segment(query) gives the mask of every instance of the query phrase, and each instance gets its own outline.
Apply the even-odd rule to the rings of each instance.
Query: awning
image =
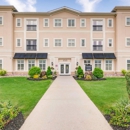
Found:
[[[36,58],[37,59],[47,59],[48,54],[46,53],[37,53]]]
[[[104,59],[104,54],[102,53],[93,53],[94,59]]]
[[[35,59],[36,57],[36,53],[26,53],[24,58],[27,59]]]
[[[25,53],[15,53],[14,57],[12,58],[15,59],[24,59],[25,55]]]
[[[82,53],[83,60],[84,59],[93,59],[93,57],[92,53]]]
[[[116,59],[115,54],[113,53],[104,53],[104,58],[107,59]]]

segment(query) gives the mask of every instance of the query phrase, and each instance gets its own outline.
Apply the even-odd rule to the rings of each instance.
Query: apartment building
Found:
[[[59,8],[48,12],[18,12],[16,8],[12,6],[0,6],[0,69],[5,69],[10,74],[26,74],[32,66],[39,66],[42,70],[46,70],[48,66],[52,66],[57,71],[59,75],[70,75],[74,73],[76,67],[80,65],[85,72],[87,70],[87,66],[92,66],[92,70],[96,67],[100,68],[107,74],[115,74],[120,73],[122,69],[130,70],[130,6],[118,6],[114,8],[111,12],[106,13],[102,12],[100,13],[94,12],[90,13],[86,12],[82,12],[66,7]]]

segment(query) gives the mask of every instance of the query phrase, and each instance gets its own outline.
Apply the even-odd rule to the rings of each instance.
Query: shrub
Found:
[[[47,73],[46,71],[47,77],[49,77],[47,76],[52,75],[52,72],[50,66],[48,66]]]
[[[5,74],[8,73],[4,70],[0,70],[0,76],[5,76]]]
[[[126,84],[127,92],[130,100],[130,71],[128,71],[125,76],[126,80]]]
[[[97,76],[96,78],[93,74],[92,77],[92,79],[95,80],[97,79]]]
[[[121,71],[124,76],[126,76],[124,75],[128,72],[127,71],[123,69],[122,71]]]
[[[55,77],[57,74],[57,72],[55,70],[54,73]]]
[[[30,76],[31,77],[33,78],[34,75],[40,75],[41,71],[42,70],[38,67],[35,66],[31,68],[28,73]]]
[[[82,68],[79,66],[77,70],[77,73],[78,77],[81,76],[83,77],[84,75]]]
[[[91,75],[86,75],[85,80],[92,80],[92,79]]]
[[[39,75],[34,75],[33,77],[34,79],[38,79],[39,77]]]
[[[40,74],[40,77],[42,77],[46,75],[46,71],[42,71]]]
[[[41,78],[46,79],[47,79],[47,76],[45,75]]]
[[[52,79],[54,77],[51,75],[46,76],[50,79]]]
[[[114,107],[110,109],[110,114],[109,112],[110,116],[110,124],[117,126],[124,127],[128,127],[130,123],[130,104],[129,100],[122,100],[118,102]]]
[[[93,72],[93,75],[98,78],[103,78],[103,71],[99,68],[95,68]]]

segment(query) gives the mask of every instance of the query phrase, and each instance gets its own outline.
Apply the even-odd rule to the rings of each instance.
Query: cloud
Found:
[[[21,0],[5,0],[7,3],[16,7],[17,10],[18,8],[18,11],[23,12],[27,11],[28,12],[36,12],[36,7],[33,6],[36,4],[37,0],[25,0],[27,1]]]
[[[76,2],[80,4],[81,5],[82,5],[84,13],[85,12],[90,12],[94,11],[95,8],[97,4],[101,2],[103,0],[76,0]]]
[[[121,0],[119,1],[123,4],[121,5],[125,5],[129,6],[130,4],[130,0]]]

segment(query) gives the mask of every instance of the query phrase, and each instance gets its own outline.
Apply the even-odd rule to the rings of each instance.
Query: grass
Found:
[[[13,77],[9,78],[0,78],[0,101],[11,101],[12,104],[17,106],[21,109],[23,114],[25,118],[29,115],[32,110],[49,87],[52,82],[51,80],[37,81],[30,81],[28,80],[24,77],[15,77],[11,78]]]
[[[101,81],[79,81],[79,80],[77,81],[81,87],[84,91],[94,103],[103,114],[106,114],[110,107],[112,107],[117,102],[122,99],[127,98],[128,98],[126,87],[126,82],[125,78],[107,78],[107,80]]]

